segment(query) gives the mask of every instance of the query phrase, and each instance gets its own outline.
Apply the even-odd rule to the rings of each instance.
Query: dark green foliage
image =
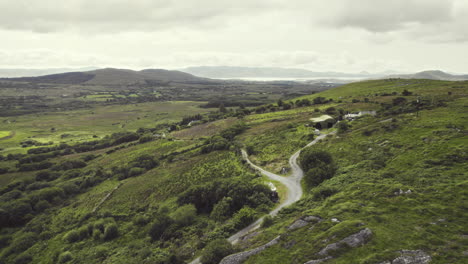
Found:
[[[333,195],[338,192],[338,189],[330,187],[317,187],[319,188],[314,188],[312,191],[312,196],[314,200],[323,200]]]
[[[41,212],[51,207],[50,203],[45,200],[40,200],[42,201],[37,202],[34,207],[34,210],[38,212]]]
[[[195,219],[196,215],[196,209],[194,205],[190,204],[187,204],[180,207],[173,213],[172,217],[175,223],[180,226],[187,226],[193,223]]]
[[[220,136],[214,136],[209,139],[205,141],[205,147],[204,145],[201,149],[201,153],[205,154],[209,153],[213,151],[220,150],[225,150],[229,149],[230,145],[229,141],[226,139]]]
[[[171,231],[168,229],[173,223],[173,221],[168,215],[164,214],[158,214],[155,218],[152,223],[149,231],[149,235],[153,241],[157,240],[162,239],[165,237],[169,237],[171,234],[167,231]]]
[[[10,202],[2,204],[0,211],[0,215],[1,227],[20,226],[27,222],[32,216],[32,208],[30,203],[26,201],[19,200],[10,201]]]
[[[234,229],[241,229],[247,226],[253,222],[257,217],[257,214],[255,210],[247,206],[245,206],[236,213],[234,214],[232,222],[233,224]]]
[[[409,91],[406,89],[404,89],[402,93],[403,96],[409,96],[413,94],[413,93]]]
[[[72,182],[66,182],[57,186],[64,190],[62,191],[67,195],[71,195],[79,193],[80,190],[78,185],[76,183]]]
[[[73,256],[70,251],[66,251],[61,254],[60,255],[58,259],[58,263],[66,263],[72,260],[73,260]]]
[[[270,215],[268,215],[264,217],[262,222],[261,227],[264,228],[271,226],[274,222],[274,220],[272,216]]]
[[[18,169],[20,171],[31,171],[47,169],[53,166],[54,164],[50,162],[44,161],[43,162],[27,164],[19,164]]]
[[[219,239],[211,242],[206,246],[203,252],[203,254],[201,258],[201,262],[204,264],[218,264],[224,257],[233,253],[234,253],[234,250],[232,246],[227,240],[223,239]]]
[[[322,97],[317,97],[313,99],[313,103],[316,104],[324,104],[328,102],[326,98]]]
[[[26,251],[30,247],[35,244],[38,239],[38,235],[35,233],[31,232],[27,232],[21,234],[14,239],[11,244],[6,250],[5,255],[9,255]]]
[[[103,239],[107,241],[107,240],[111,240],[118,237],[119,235],[119,233],[117,225],[115,223],[111,223],[105,227]]]
[[[317,186],[325,180],[333,177],[337,169],[332,157],[327,151],[317,150],[313,147],[309,147],[301,151],[299,158],[300,165],[304,171],[304,179],[308,186],[311,187]]]
[[[212,211],[211,212],[210,217],[216,221],[223,221],[227,219],[232,215],[231,208],[231,204],[233,203],[232,198],[228,197],[224,197],[222,200],[215,204]]]
[[[336,108],[332,107],[328,107],[325,111],[325,113],[327,113],[329,115],[333,115],[337,114],[337,112]]]
[[[179,204],[194,204],[197,209],[198,213],[211,213],[215,204],[228,197],[232,198],[227,200],[223,204],[229,202],[229,210],[226,210],[226,205],[219,206],[224,208],[218,210],[222,212],[215,213],[222,218],[222,216],[230,216],[239,210],[245,205],[255,208],[264,203],[271,204],[271,200],[269,199],[271,192],[268,187],[260,184],[251,184],[238,180],[226,181],[228,180],[208,183],[204,185],[193,186],[179,196],[178,201]],[[259,197],[262,197],[259,202]]]
[[[26,187],[27,192],[28,191],[30,191],[42,189],[47,187],[51,187],[50,183],[42,182],[34,182],[30,184]]]
[[[51,168],[53,170],[59,171],[60,170],[69,170],[83,168],[87,166],[86,162],[79,160],[68,160],[56,165]]]
[[[45,170],[47,171],[43,171],[36,173],[36,178],[35,176],[36,181],[51,181],[56,179],[61,176],[60,175],[60,174],[56,172],[52,172]]]
[[[340,134],[341,134],[347,131],[348,131],[349,127],[349,123],[346,121],[340,121],[337,125],[339,135]]]
[[[26,264],[31,262],[33,258],[32,257],[29,253],[23,253],[19,255],[14,259],[14,264]]]

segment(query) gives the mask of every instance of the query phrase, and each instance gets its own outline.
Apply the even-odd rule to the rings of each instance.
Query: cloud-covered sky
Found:
[[[145,68],[178,68],[203,65],[254,66],[292,67],[321,71],[374,72],[392,70],[403,72],[431,69],[468,73],[468,1],[464,0],[230,0],[43,0],[0,0],[0,68],[37,68],[97,66],[140,69]]]

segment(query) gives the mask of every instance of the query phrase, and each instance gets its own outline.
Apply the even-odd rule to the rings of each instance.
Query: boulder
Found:
[[[247,251],[241,252],[227,256],[227,257],[223,258],[219,264],[238,264],[242,263],[246,260],[251,256],[255,255],[272,246],[277,244],[280,240],[280,236],[277,236],[276,238],[266,244],[251,250]]]
[[[328,257],[316,260],[311,260],[303,264],[318,264],[326,261],[332,258],[333,257],[328,256]]]
[[[329,254],[329,252],[337,250],[345,246],[346,245],[353,248],[356,247],[360,246],[366,243],[372,236],[372,231],[368,228],[366,228],[354,234],[349,236],[338,242],[327,245],[326,247],[319,251],[318,255],[325,256]]]

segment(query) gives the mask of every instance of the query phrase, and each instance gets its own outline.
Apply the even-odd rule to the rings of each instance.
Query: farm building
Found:
[[[322,116],[315,118],[311,118],[310,121],[312,121],[314,127],[318,129],[331,128],[336,122],[336,120],[332,117],[328,115],[322,115]]]

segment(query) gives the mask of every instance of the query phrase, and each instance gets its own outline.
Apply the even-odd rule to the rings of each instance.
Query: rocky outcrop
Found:
[[[319,251],[318,255],[323,256],[328,255],[331,251],[335,251],[345,246],[353,247],[352,248],[360,246],[366,243],[372,236],[372,232],[369,228],[365,228],[357,233],[349,236],[338,242],[327,245],[326,247]]]
[[[322,263],[330,259],[332,259],[332,257],[328,256],[328,257],[316,260],[311,260],[303,264],[317,264]]]
[[[292,224],[288,227],[288,230],[294,230],[305,226],[309,224],[310,223],[317,223],[322,221],[323,220],[319,217],[315,216],[305,216],[297,220]]]
[[[401,256],[391,261],[387,261],[379,263],[380,264],[426,264],[430,263],[432,259],[430,255],[421,250],[402,250],[399,252]]]
[[[220,264],[239,264],[243,262],[248,258],[251,256],[255,255],[272,246],[278,244],[279,240],[280,240],[280,236],[279,236],[274,239],[268,243],[266,244],[251,250],[238,253],[230,255],[226,257],[221,260]]]

